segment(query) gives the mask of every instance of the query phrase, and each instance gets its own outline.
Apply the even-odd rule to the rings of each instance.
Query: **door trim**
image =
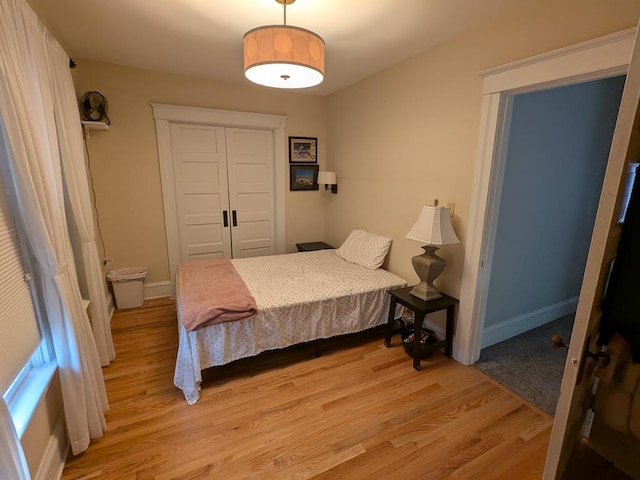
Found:
[[[285,131],[286,127],[286,116],[233,111],[198,107],[193,107],[155,103],[151,103],[156,126],[165,220],[165,225],[171,282],[175,287],[175,273],[180,260],[178,228],[178,220],[175,199],[175,190],[171,152],[170,131],[170,123],[184,123],[228,127],[271,130],[273,134],[274,146],[274,158],[275,248],[276,254],[285,253],[285,227],[286,143]]]
[[[483,79],[483,95],[478,144],[470,212],[469,230],[461,286],[461,296],[457,322],[456,340],[452,354],[456,360],[466,365],[474,364],[479,359],[481,334],[483,329],[488,285],[499,203],[498,195],[503,161],[503,139],[508,122],[510,100],[514,94],[539,90],[609,77],[626,73],[631,56],[636,30],[633,28],[481,72]]]

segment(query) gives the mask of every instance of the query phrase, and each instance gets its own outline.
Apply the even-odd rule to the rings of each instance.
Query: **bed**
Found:
[[[258,312],[249,318],[207,325],[188,332],[182,320],[184,308],[178,280],[177,299],[179,345],[173,384],[181,389],[188,404],[194,404],[200,397],[201,371],[210,367],[224,365],[235,360],[253,356],[265,351],[283,348],[296,344],[362,331],[386,323],[390,301],[387,290],[406,286],[405,280],[379,267],[386,256],[391,240],[354,230],[339,249],[230,260],[255,300]],[[382,238],[387,243],[385,248],[378,248]]]

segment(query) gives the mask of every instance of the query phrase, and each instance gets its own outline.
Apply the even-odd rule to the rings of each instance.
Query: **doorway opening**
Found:
[[[471,202],[470,217],[461,286],[460,308],[458,312],[453,351],[454,358],[463,364],[470,365],[479,360],[484,327],[489,281],[492,268],[492,259],[497,220],[497,193],[503,163],[502,140],[509,134],[503,127],[508,116],[511,97],[519,94],[586,82],[626,74],[635,38],[635,28],[502,66],[483,72],[483,96],[477,158]]]
[[[623,75],[570,85],[511,95],[507,98],[507,113],[503,129],[499,175],[494,195],[496,199],[491,271],[487,278],[484,328],[482,334],[480,358],[476,367],[545,412],[554,415],[567,353],[565,348],[551,349],[551,336],[558,333],[568,345],[571,333],[600,195],[625,79]]]

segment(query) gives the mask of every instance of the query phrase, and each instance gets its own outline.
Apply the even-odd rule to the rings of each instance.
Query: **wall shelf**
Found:
[[[87,129],[92,130],[107,130],[109,129],[109,125],[104,122],[92,121],[82,121],[83,126]]]
[[[104,131],[109,130],[109,126],[106,122],[92,121],[81,121],[83,126],[86,138],[90,138],[90,130]]]

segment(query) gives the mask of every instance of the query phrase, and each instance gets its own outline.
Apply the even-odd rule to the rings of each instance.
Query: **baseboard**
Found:
[[[144,299],[149,299],[165,297],[170,297],[172,294],[172,285],[171,281],[162,281],[158,282],[144,283]]]
[[[488,327],[483,330],[482,337],[481,348],[485,348],[503,341],[532,329],[543,325],[563,316],[568,315],[575,312],[577,308],[578,298],[575,297],[538,310],[520,315],[513,318]]]
[[[60,414],[50,438],[41,463],[36,474],[34,475],[33,480],[59,480],[62,476],[69,449],[69,444],[67,438],[65,425],[64,414]]]

